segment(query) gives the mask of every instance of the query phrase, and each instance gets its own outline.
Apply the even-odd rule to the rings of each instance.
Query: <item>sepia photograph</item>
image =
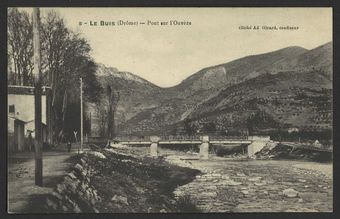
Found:
[[[7,159],[7,210],[9,214],[66,213],[221,213],[284,212],[333,212],[333,16],[331,7],[147,7],[143,8],[111,7],[8,7],[7,12],[7,119],[8,126]]]

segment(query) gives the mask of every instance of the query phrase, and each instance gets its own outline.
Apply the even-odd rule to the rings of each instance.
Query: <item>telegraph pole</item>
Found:
[[[83,152],[83,99],[82,92],[83,94],[82,82],[82,78],[80,78],[80,102],[81,118],[81,125],[80,129],[81,133],[80,132],[81,144],[81,152]]]
[[[42,76],[41,71],[41,65],[40,58],[41,54],[40,47],[40,37],[39,33],[40,25],[40,13],[39,8],[33,8],[33,45],[34,63],[34,67],[33,71],[35,90],[34,88],[35,118],[35,176],[35,184],[39,186],[43,186],[43,178],[42,155],[42,102],[41,98],[42,94],[41,80]]]

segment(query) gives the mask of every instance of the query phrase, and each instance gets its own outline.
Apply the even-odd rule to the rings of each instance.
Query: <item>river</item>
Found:
[[[169,153],[165,156],[167,161],[174,164],[200,170],[202,174],[197,176],[195,180],[185,185],[178,187],[174,192],[175,196],[189,196],[192,201],[204,212],[332,212],[333,206],[333,188],[332,163],[325,164],[313,162],[307,162],[295,160],[244,160],[230,159],[213,156],[208,160],[197,160],[197,154],[180,154]],[[287,197],[287,191],[293,191],[292,197]]]

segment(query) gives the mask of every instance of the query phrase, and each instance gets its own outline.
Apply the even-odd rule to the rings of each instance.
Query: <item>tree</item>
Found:
[[[47,96],[48,105],[52,107],[47,109],[48,118],[49,134],[54,133],[51,141],[56,142],[63,141],[64,137],[80,129],[79,104],[79,86],[74,86],[79,84],[79,78],[82,77],[84,82],[84,101],[96,102],[101,91],[101,86],[97,80],[95,73],[97,67],[90,55],[91,48],[87,41],[79,34],[75,33],[67,28],[63,19],[55,11],[50,10],[42,17],[41,32],[42,64],[43,84],[52,87]],[[19,85],[32,85],[32,25],[27,12],[16,9],[9,9],[8,14],[8,37],[9,53],[8,63],[11,64],[13,70],[9,72],[11,83]]]
[[[98,119],[99,132],[99,136],[108,136],[106,135],[107,131],[107,116],[108,114],[104,103],[101,103],[104,101],[101,101],[101,102],[95,105],[95,114],[97,115]]]
[[[197,122],[192,121],[186,118],[184,121],[184,127],[186,134],[190,135],[194,135],[198,133],[197,132],[199,129]]]
[[[253,113],[249,114],[249,115],[246,122],[247,128],[248,131],[247,131],[249,135],[253,135],[255,123],[254,125],[255,122],[254,121],[255,114]]]
[[[116,136],[117,133],[115,129],[115,114],[117,110],[119,99],[120,101],[120,93],[118,89],[114,89],[113,82],[114,78],[108,77],[105,81],[103,86],[105,86],[105,92],[102,92],[99,97],[99,101],[97,103],[95,107],[95,113],[98,118],[99,130],[99,134],[100,136],[104,136],[108,138],[112,138]]]
[[[108,133],[108,138],[112,138],[115,137],[115,118],[115,114],[118,104],[120,98],[120,94],[119,91],[115,91],[115,90],[111,88],[111,85],[108,85],[107,88],[108,107],[108,117],[107,115],[108,121],[108,128],[107,135]]]
[[[91,48],[87,41],[79,34],[73,32],[66,27],[63,19],[54,11],[49,11],[44,21],[43,31],[44,39],[44,54],[46,78],[52,88],[49,101],[51,101],[53,116],[53,120],[57,122],[53,126],[58,134],[54,138],[59,141],[63,140],[63,136],[80,129],[79,116],[79,93],[80,93],[79,86],[73,86],[79,84],[79,78],[82,77],[84,84],[83,88],[84,94],[84,102],[96,102],[101,91],[101,87],[95,75],[97,67],[90,55]],[[73,117],[78,119],[74,122],[70,123],[69,121],[74,121]],[[84,113],[84,121],[87,122]]]
[[[214,122],[206,122],[208,123],[204,123],[203,128],[204,131],[209,133],[213,133],[216,132],[216,126]]]
[[[32,23],[27,12],[21,12],[16,8],[8,8],[8,28],[7,32],[8,42],[8,56],[9,58],[8,63],[11,69],[11,74],[9,78],[10,79],[9,83],[12,84],[29,86],[27,85],[33,85],[33,79],[32,75],[33,65],[33,30]]]
[[[66,52],[62,63],[61,70],[59,73],[59,83],[57,87],[59,91],[64,92],[58,94],[64,98],[68,99],[68,104],[66,104],[66,109],[62,110],[59,116],[64,118],[66,113],[73,113],[68,111],[67,107],[72,103],[75,108],[80,108],[79,101],[79,92],[80,94],[79,86],[73,86],[79,84],[79,78],[82,77],[84,84],[84,102],[91,101],[95,101],[99,98],[96,98],[99,93],[101,89],[100,85],[95,76],[96,66],[89,56],[90,49],[89,45],[84,38],[79,37],[76,33],[67,40],[65,48]],[[63,121],[59,128],[59,138],[65,133],[65,129],[73,125],[73,130],[79,130],[79,123],[71,124],[65,122],[65,120],[61,120]],[[69,109],[74,111],[73,107]]]
[[[55,132],[52,130],[60,130],[60,125],[53,121],[61,121],[58,106],[57,98],[58,96],[57,89],[59,86],[59,73],[62,67],[63,58],[65,55],[66,50],[64,50],[70,34],[64,23],[63,19],[60,18],[56,12],[52,10],[47,13],[47,16],[43,17],[43,23],[41,32],[42,34],[42,49],[43,61],[42,65],[44,74],[44,83],[50,86],[52,90],[48,90],[47,97],[48,106],[47,111],[47,120],[49,131],[49,133],[55,133],[49,135],[49,142],[53,143],[56,138]]]

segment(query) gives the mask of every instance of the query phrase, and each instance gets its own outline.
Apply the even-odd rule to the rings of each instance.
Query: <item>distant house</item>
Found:
[[[16,86],[8,85],[8,119],[9,151],[24,151],[29,149],[28,141],[27,140],[30,132],[33,139],[35,135],[35,122],[34,118],[35,114],[34,101],[34,88],[25,86]],[[46,110],[46,94],[45,89],[43,89],[42,100],[42,127],[43,142],[47,142]]]

